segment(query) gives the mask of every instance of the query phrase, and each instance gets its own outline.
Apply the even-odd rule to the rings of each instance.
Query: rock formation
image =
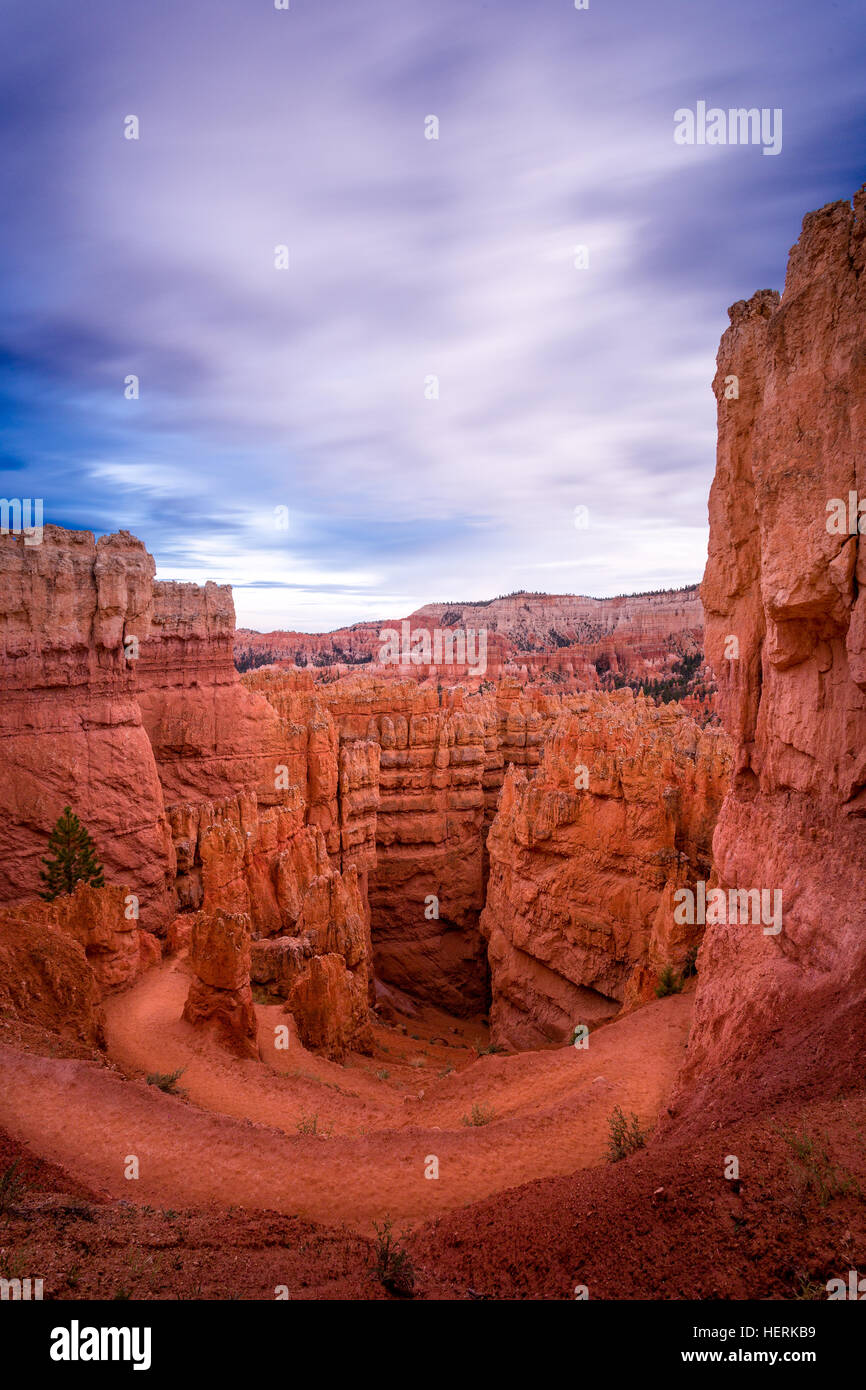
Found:
[[[718,731],[701,729],[676,706],[656,707],[626,690],[613,695],[591,694],[578,698],[552,729],[534,780],[513,766],[507,775],[497,816],[487,840],[492,868],[481,928],[488,939],[493,999],[491,1022],[494,1042],[525,1048],[567,1038],[577,1024],[590,1025],[649,996],[665,965],[680,971],[701,930],[676,925],[673,914],[675,889],[696,876],[709,876],[711,835],[730,769],[726,737]]]
[[[337,828],[338,866],[358,868],[362,898],[368,902],[377,976],[396,986],[460,1014],[487,1006],[487,952],[478,925],[486,884],[486,839],[507,767],[513,763],[532,771],[538,764],[544,737],[564,707],[562,697],[523,688],[515,678],[504,678],[484,693],[358,674],[313,688],[311,673],[268,669],[245,674],[244,685],[265,696],[288,723],[309,721],[313,699],[321,702],[314,719],[328,723],[339,743],[339,778],[335,796],[321,796],[322,821]],[[323,730],[322,743],[331,749],[331,733]]]
[[[226,914],[247,919],[251,938],[295,931],[316,881],[329,882],[342,862],[364,875],[363,787],[375,776],[375,753],[340,748],[335,725],[311,688],[296,695],[293,716],[241,684],[233,663],[234,611],[229,588],[153,582],[154,562],[140,542],[127,533],[101,538],[48,526],[40,546],[28,547],[21,536],[6,535],[0,544],[0,667],[5,687],[0,709],[0,747],[6,774],[0,787],[0,898],[17,902],[34,895],[49,831],[64,805],[71,802],[92,833],[109,882],[129,884],[90,899],[83,916],[78,893],[53,907],[61,926],[82,941],[102,991],[130,981],[141,949],[152,960],[160,950],[148,932],[170,933],[173,945],[192,941],[193,965],[203,960],[203,976],[196,971],[187,1016],[195,1021],[217,1015],[235,1046],[251,1047],[250,981],[233,986],[210,978],[201,934],[218,932]],[[299,1015],[309,1003],[316,1023],[295,1019],[301,1036],[322,1035],[320,995],[344,1002],[329,1048],[367,1042],[367,922],[363,906],[360,946],[355,927],[359,886],[356,876],[343,886],[353,905],[307,941],[330,960],[316,974],[318,991],[301,982],[293,997]],[[337,790],[341,779],[355,810],[343,827],[337,819]],[[142,931],[116,907],[128,892],[134,896]],[[33,920],[46,918],[41,906],[32,904]]]
[[[139,928],[134,899],[123,886],[109,885],[99,888],[80,883],[72,894],[61,895],[52,901],[23,902],[0,909],[0,1015],[6,1009],[18,1019],[94,1047],[102,1045],[102,1002],[106,996],[130,985],[145,968],[160,961],[161,953],[157,939]]]
[[[461,1013],[483,1007],[486,984],[483,946],[476,925],[483,902],[482,858],[485,746],[483,717],[466,709],[441,706],[436,689],[409,681],[396,683],[369,679],[326,686],[328,705],[343,738],[352,744],[363,738],[379,749],[378,805],[376,815],[376,867],[368,885],[377,972],[394,984]]]
[[[703,612],[696,585],[682,590],[602,599],[581,596],[520,593],[478,603],[432,603],[403,619],[358,624],[326,634],[237,631],[234,656],[242,670],[265,663],[334,669],[342,675],[359,668],[380,679],[462,681],[477,684],[514,672],[528,682],[549,678],[571,690],[593,689],[614,679],[653,679],[669,673],[677,659],[701,651]],[[394,665],[380,662],[384,632],[401,633],[400,650],[409,650],[417,633],[417,652],[423,656],[423,635],[484,632],[485,652],[482,671],[469,660],[440,663],[413,659]]]
[[[154,561],[140,541],[125,532],[95,540],[92,534],[46,526],[41,546],[27,547],[23,537],[12,534],[0,537],[0,756],[4,774],[0,782],[0,901],[11,901],[36,894],[49,831],[69,801],[92,833],[108,879],[130,884],[140,900],[142,924],[156,931],[170,918],[174,863],[161,786],[136,694],[136,648],[149,631]]]
[[[161,953],[158,939],[138,926],[136,898],[125,888],[113,884],[98,888],[81,882],[72,894],[63,894],[36,910],[36,914],[79,943],[93,972],[100,997],[129,985],[143,969],[160,961]]]
[[[191,926],[189,961],[193,976],[182,1016],[190,1023],[213,1028],[225,1045],[242,1056],[258,1058],[257,1024],[250,982],[250,949],[251,931],[249,917],[243,913],[231,913],[219,909],[196,913]]]
[[[268,703],[241,687],[233,662],[234,606],[229,586],[155,582],[149,624],[137,668],[137,698],[159,772],[167,805],[254,792],[261,803],[270,804],[281,800],[275,786],[275,767],[282,761],[283,739],[280,721]]]
[[[836,202],[805,218],[799,243],[792,249],[783,296],[766,291],[733,306],[718,356],[719,433],[717,471],[710,498],[710,551],[702,591],[707,614],[707,653],[717,672],[723,718],[736,744],[735,778],[715,832],[714,851],[720,887],[781,893],[782,931],[767,933],[761,922],[709,925],[701,953],[694,1027],[679,1105],[694,1114],[710,1104],[735,1107],[862,1073],[862,1031],[866,1008],[866,832],[866,668],[864,646],[866,579],[863,538],[866,486],[866,357],[862,343],[866,311],[866,192],[863,188],[850,204]],[[724,385],[736,376],[740,397],[727,399]],[[834,521],[844,503],[844,526]]]
[[[68,1039],[89,1049],[101,1047],[104,1042],[104,1024],[99,986],[80,942],[54,924],[46,905],[29,904],[0,908],[0,1023],[5,1041],[5,1026],[30,1026]]]

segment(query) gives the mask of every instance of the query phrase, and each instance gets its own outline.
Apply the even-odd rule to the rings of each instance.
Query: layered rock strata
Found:
[[[862,1074],[863,1023],[866,1018],[866,612],[866,352],[866,188],[853,201],[835,203],[805,217],[800,239],[791,252],[783,296],[765,290],[734,306],[719,351],[715,388],[719,401],[717,470],[710,497],[710,548],[702,590],[707,616],[707,654],[716,669],[723,719],[736,745],[735,778],[715,830],[714,853],[722,890],[762,890],[780,902],[781,930],[766,931],[762,922],[729,920],[708,926],[701,954],[695,1018],[679,1108],[695,1114],[712,1104],[733,1110],[793,1092],[814,1090]],[[725,388],[736,377],[738,398]]]
[[[337,667],[341,673],[364,668],[377,678],[426,680],[431,677],[450,683],[496,679],[516,668],[531,680],[552,674],[576,689],[597,688],[599,670],[624,677],[660,674],[678,657],[701,650],[703,614],[697,586],[680,590],[603,599],[582,596],[521,593],[477,603],[432,603],[417,610],[407,618],[358,624],[326,634],[237,631],[234,656],[241,669],[268,662],[316,668]],[[480,633],[484,634],[483,671],[472,660],[440,660],[438,665],[424,653],[425,641],[457,642],[459,633],[476,654]],[[389,633],[400,633],[401,662],[381,664]],[[415,655],[403,661],[404,653],[414,647]]]
[[[493,996],[491,1015],[493,1041],[518,1048],[566,1039],[579,1023],[590,1025],[649,996],[666,965],[680,972],[700,938],[700,928],[676,923],[674,891],[699,876],[709,879],[711,836],[729,773],[728,742],[721,732],[700,729],[678,706],[657,707],[627,691],[579,696],[550,733],[534,780],[515,766],[507,774],[497,816],[488,837],[491,871],[481,928],[488,940]]]
[[[316,1024],[296,1018],[300,1035],[322,1036],[319,995],[337,1001],[336,1048],[366,1043],[368,975],[365,911],[360,949],[355,940],[357,873],[366,874],[363,822],[364,789],[376,775],[372,750],[340,750],[336,727],[311,688],[296,695],[292,717],[241,684],[233,664],[234,610],[229,588],[153,582],[154,563],[142,544],[127,533],[101,538],[48,526],[38,547],[12,534],[0,541],[0,670],[4,684],[0,713],[0,749],[6,774],[0,784],[0,897],[14,901],[35,895],[49,831],[68,802],[91,831],[108,880],[129,884],[142,928],[164,935],[169,927],[175,945],[221,926],[219,913],[248,918],[250,937],[294,931],[313,877],[329,881],[344,860],[355,876],[344,887],[354,906],[336,917],[322,954],[335,958],[316,970],[317,989],[300,985],[294,996],[299,1016],[309,1005]],[[118,978],[101,984],[123,984],[123,949],[103,946],[114,929],[101,910],[92,914],[85,945],[98,973],[113,969]],[[217,1012],[238,1047],[250,1046],[249,998]],[[337,791],[341,780],[356,811],[344,827],[338,820]],[[187,1011],[194,1020],[208,1015],[201,993]],[[194,973],[203,989],[228,989]],[[195,922],[174,921],[178,914],[195,914]]]
[[[93,836],[109,879],[130,884],[141,901],[142,925],[159,931],[170,918],[174,862],[161,785],[137,696],[136,655],[150,628],[154,562],[141,542],[125,532],[95,540],[90,532],[72,532],[48,525],[40,546],[28,546],[24,537],[12,534],[0,536],[0,764],[0,901],[13,901],[40,892],[39,872],[49,832],[66,805],[71,803]]]

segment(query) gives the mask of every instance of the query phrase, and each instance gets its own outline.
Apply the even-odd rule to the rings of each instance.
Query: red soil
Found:
[[[586,1051],[567,1047],[516,1055],[478,1055],[466,1045],[485,1036],[481,1026],[454,1022],[432,1010],[400,1027],[377,1027],[374,1058],[355,1056],[345,1068],[307,1053],[295,1039],[288,1051],[272,1051],[267,1064],[235,1059],[179,1018],[188,979],[181,965],[173,961],[144,975],[131,990],[106,1003],[108,1050],[114,1069],[83,1061],[49,1059],[1,1049],[5,1083],[0,1105],[0,1125],[38,1154],[49,1157],[107,1196],[174,1206],[229,1202],[245,1208],[263,1207],[322,1222],[338,1222],[367,1235],[386,1217],[406,1227],[538,1177],[568,1173],[602,1160],[608,1141],[608,1117],[615,1106],[637,1113],[644,1127],[653,1122],[671,1086],[686,1043],[692,995],[671,996],[592,1033]],[[127,1076],[181,1071],[184,1099]],[[260,1039],[286,1017],[275,1007],[259,1007]],[[140,1178],[124,1177],[126,1156],[139,1157]],[[439,1160],[439,1179],[424,1178],[430,1155]]]

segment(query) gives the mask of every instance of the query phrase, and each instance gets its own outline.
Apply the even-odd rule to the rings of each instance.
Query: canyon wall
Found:
[[[0,554],[9,581],[2,619],[3,737],[13,774],[6,785],[7,899],[34,894],[39,858],[57,814],[68,801],[91,829],[110,880],[127,884],[139,900],[141,927],[167,938],[169,949],[187,951],[192,979],[185,1017],[210,1028],[247,1056],[257,1053],[252,987],[285,1004],[301,1041],[337,1056],[368,1043],[373,958],[380,978],[457,1014],[484,1011],[489,1001],[488,936],[501,1028],[509,1011],[518,1037],[516,906],[499,877],[485,932],[479,926],[488,877],[487,838],[509,767],[532,778],[550,730],[565,711],[587,714],[586,699],[510,676],[452,686],[366,670],[317,682],[311,670],[266,668],[239,677],[234,665],[234,608],[229,588],[153,581],[154,563],[139,541],[126,534],[101,539],[48,527],[42,547],[27,548],[19,537],[4,538]],[[486,606],[504,631],[498,642],[522,641],[528,663],[539,622],[549,641],[641,639],[646,660],[682,646],[700,617],[689,592],[630,601],[560,600],[527,595]],[[569,987],[595,990],[607,1010],[625,994],[619,958],[606,977],[574,965]],[[423,623],[482,623],[480,612],[420,611]],[[551,1012],[534,985],[543,1020],[530,1037],[551,1037]],[[492,925],[498,905],[513,916],[499,929]],[[568,669],[574,675],[574,651],[560,644]],[[599,684],[591,662],[584,679]]]
[[[100,538],[48,526],[38,547],[10,534],[0,541],[0,676],[0,752],[4,771],[0,795],[0,900],[22,903],[40,891],[39,870],[51,829],[66,804],[72,805],[92,834],[109,882],[108,894],[135,894],[140,925],[125,936],[123,913],[116,931],[94,899],[84,922],[64,923],[84,946],[99,987],[130,982],[137,940],[168,933],[172,944],[192,948],[193,983],[187,1017],[200,1023],[216,1017],[236,1045],[254,1050],[248,963],[238,999],[227,1002],[209,964],[220,935],[237,936],[236,921],[245,920],[250,940],[302,930],[307,964],[292,985],[292,1013],[299,1034],[334,1052],[367,1038],[368,930],[357,874],[365,859],[362,843],[343,855],[337,812],[337,783],[361,788],[371,775],[362,755],[347,749],[342,761],[336,727],[311,688],[295,697],[294,718],[278,712],[268,700],[241,685],[233,663],[234,608],[228,587],[154,582],[154,562],[141,543],[126,533]],[[324,996],[335,1016],[332,1038],[320,1023]],[[330,854],[353,866],[344,884]],[[51,921],[78,898],[51,903]],[[32,900],[27,909],[41,921],[48,909]],[[321,920],[324,901],[334,910],[326,924]],[[239,954],[227,939],[224,957]]]
[[[376,812],[376,865],[368,884],[376,972],[391,983],[460,1014],[484,1008],[486,1001],[486,963],[477,921],[483,904],[482,833],[484,814],[485,722],[474,701],[441,703],[436,687],[371,679],[341,682],[325,687],[329,709],[345,741],[370,740],[379,750],[378,797]]]
[[[653,645],[667,649],[672,637],[702,633],[703,609],[697,585],[682,590],[594,599],[588,596],[519,593],[478,603],[430,603],[411,614],[412,626],[484,628],[508,640],[512,652],[529,652],[556,646],[599,643],[606,638],[618,639],[634,648]]]
[[[765,290],[733,306],[719,352],[715,388],[719,401],[718,461],[711,494],[709,557],[702,590],[707,617],[707,653],[716,670],[723,719],[735,742],[735,778],[715,831],[714,850],[720,887],[781,893],[782,931],[766,932],[761,922],[709,924],[700,956],[695,1019],[676,1112],[696,1115],[714,1106],[731,1112],[793,1092],[819,1090],[862,1074],[863,1029],[866,1012],[866,557],[863,538],[866,489],[866,195],[865,188],[853,200],[830,205],[804,219],[801,237],[791,252],[783,296]],[[725,387],[736,376],[740,397],[726,399]]]
[[[508,765],[514,764],[531,772],[538,766],[544,737],[565,706],[562,697],[524,688],[517,680],[504,678],[484,692],[377,678],[367,672],[315,688],[339,737],[340,774],[335,805],[330,812],[340,831],[339,866],[356,865],[367,900],[377,976],[388,982],[459,1014],[485,1009],[488,997],[486,946],[478,925],[487,879],[486,840]],[[265,695],[286,719],[297,717],[297,700],[314,696],[311,673],[268,669],[245,674],[244,685]]]
[[[591,1025],[650,996],[665,965],[680,972],[700,940],[700,929],[674,921],[674,892],[695,877],[710,878],[710,839],[729,775],[729,742],[719,730],[702,730],[678,706],[656,706],[626,690],[613,694],[589,694],[574,698],[546,741],[537,775],[531,780],[515,766],[508,772],[497,816],[487,840],[492,868],[481,928],[488,940],[493,999],[491,1018],[493,1042],[520,1048],[567,1039],[577,1024]]]
[[[93,835],[109,878],[132,885],[141,902],[142,924],[157,930],[170,918],[174,860],[160,781],[136,692],[135,643],[143,641],[150,627],[154,562],[140,541],[125,532],[95,540],[91,533],[46,526],[41,545],[28,547],[23,537],[12,534],[0,537],[0,708],[0,900],[8,902],[40,892],[40,858],[46,851],[48,833],[66,805],[71,803]]]
[[[479,683],[515,673],[530,681],[551,680],[569,690],[594,689],[616,677],[631,681],[664,677],[679,658],[701,652],[704,616],[698,590],[695,586],[683,590],[601,599],[573,595],[517,594],[478,603],[432,603],[417,610],[407,618],[360,624],[322,635],[281,631],[263,633],[239,629],[235,641],[235,658],[241,669],[265,663],[334,668],[342,675],[360,667],[377,678]],[[425,658],[394,665],[379,661],[385,632],[400,633],[400,659],[414,643],[423,657],[423,633],[482,633],[486,636],[484,663],[465,661],[436,666]]]
[[[269,704],[241,687],[233,661],[235,614],[230,586],[157,581],[153,583],[148,625],[137,665],[137,697],[144,725],[152,747],[167,804],[225,797],[253,791],[261,803],[272,804],[280,799],[275,787],[275,767],[281,760],[284,744],[282,727]]]

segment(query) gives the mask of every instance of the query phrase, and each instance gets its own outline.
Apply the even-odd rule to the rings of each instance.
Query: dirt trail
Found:
[[[431,1047],[422,1033],[409,1040],[396,1030],[377,1030],[377,1042],[388,1055],[389,1081],[376,1079],[377,1060],[353,1058],[345,1068],[308,1054],[294,1039],[287,1053],[274,1050],[267,1063],[235,1060],[179,1019],[188,978],[173,961],[147,973],[131,990],[108,1001],[108,1056],[126,1073],[182,1071],[186,1101],[94,1063],[51,1059],[0,1048],[4,1086],[0,1098],[0,1125],[40,1154],[114,1197],[165,1207],[217,1204],[268,1208],[367,1233],[386,1216],[409,1228],[448,1210],[534,1178],[564,1174],[601,1161],[608,1141],[607,1118],[615,1105],[637,1112],[644,1124],[652,1123],[670,1090],[687,1038],[693,996],[677,994],[592,1033],[587,1051],[567,1047],[512,1056],[486,1055],[440,1078],[427,1071]],[[259,1008],[261,1040],[272,1036],[272,1023],[286,1020],[276,1008]],[[333,1133],[329,1139],[297,1133],[298,1125],[313,1116]],[[461,1123],[475,1105],[492,1118],[478,1126]],[[139,1180],[123,1177],[128,1154],[139,1157]],[[423,1065],[411,1070],[395,1042],[420,1055]],[[429,1155],[439,1158],[439,1180],[424,1178]],[[454,1061],[471,1055],[450,1045]]]

